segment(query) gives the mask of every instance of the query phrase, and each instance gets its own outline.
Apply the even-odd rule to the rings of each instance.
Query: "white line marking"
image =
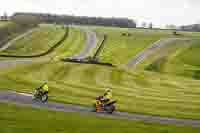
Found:
[[[18,94],[26,96],[34,96],[32,94],[22,93],[16,93]]]

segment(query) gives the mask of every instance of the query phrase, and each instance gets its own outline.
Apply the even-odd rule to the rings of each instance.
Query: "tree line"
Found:
[[[50,23],[55,23],[68,24],[85,25],[91,25],[108,26],[113,26],[125,28],[135,28],[136,26],[136,24],[134,20],[126,18],[112,18],[94,17],[81,16],[65,15],[56,15],[52,14],[38,13],[26,13],[20,12],[22,13],[16,13],[12,16],[15,17],[20,15],[33,16],[37,16],[40,20],[41,22]]]
[[[200,24],[194,24],[192,25],[188,25],[182,26],[181,25],[180,30],[185,31],[191,31],[196,32],[200,32]]]

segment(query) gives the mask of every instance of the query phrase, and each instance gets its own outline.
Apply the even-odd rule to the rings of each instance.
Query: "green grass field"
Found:
[[[10,23],[8,22],[0,21],[0,28],[4,26],[6,26]]]
[[[0,75],[0,79],[1,89],[9,88],[15,90],[25,92],[33,92],[33,88],[47,80],[51,90],[50,97],[51,100],[62,101],[62,102],[78,104],[89,106],[91,106],[94,100],[97,95],[102,95],[105,88],[109,87],[113,88],[114,99],[118,99],[117,108],[122,111],[144,113],[146,114],[186,118],[200,119],[199,110],[200,112],[199,81],[194,80],[181,77],[177,77],[147,72],[139,72],[131,73],[121,69],[94,65],[85,65],[57,62],[41,61],[39,62],[35,62],[31,64],[20,64],[11,67],[7,67]]]
[[[105,47],[100,55],[100,60],[105,61],[103,62],[108,62],[119,65],[120,64],[126,64],[131,57],[133,57],[139,52],[143,49],[161,38],[166,37],[171,37],[173,36],[172,31],[168,30],[153,30],[145,29],[123,28],[103,27],[94,27],[92,28],[96,28],[97,33],[104,33],[107,35],[107,39],[105,43]],[[179,36],[174,36],[177,37],[199,37],[200,33],[192,32],[178,32]],[[121,35],[124,33],[129,33],[132,35],[130,36],[125,36]]]
[[[7,49],[1,52],[1,54],[22,55],[31,55],[40,54],[47,51],[49,49],[53,46],[61,39],[64,34],[65,30],[63,29],[59,26],[55,27],[52,25],[42,25],[39,29],[30,34],[25,37],[18,40]],[[71,56],[79,52],[83,46],[86,37],[83,31],[77,28],[71,27],[70,26],[68,36],[60,46],[56,48],[56,51],[54,51],[47,56],[52,58],[50,59],[56,58],[60,59],[69,56]],[[2,57],[1,60],[6,60],[8,59]],[[14,59],[16,58],[11,58]]]
[[[24,37],[17,40],[6,49],[7,50],[2,51],[3,54],[20,55],[28,55],[39,54],[45,52],[57,42],[61,39],[64,34],[65,30],[60,27],[56,26],[48,25],[41,25],[38,29],[29,34]]]
[[[198,56],[200,48],[199,43],[200,45],[200,40],[195,40],[191,41],[177,41],[156,51],[146,59],[147,67],[147,69],[158,72],[162,73],[169,74],[177,75],[187,77],[191,77],[195,79],[199,79],[200,77],[200,72],[199,74],[200,68],[200,62],[198,58],[200,56]],[[156,58],[156,56],[161,55],[163,54],[164,55],[159,58]],[[138,65],[141,66],[141,64],[144,64],[144,62]],[[148,58],[148,62],[147,64],[147,60]]]
[[[200,129],[198,127],[163,124],[129,120],[123,119],[116,119],[108,117],[105,118],[99,117],[93,114],[69,113],[50,111],[46,109],[37,109],[26,106],[21,106],[13,104],[5,103],[0,103],[0,132],[3,133],[28,133],[26,132],[33,133],[45,133],[43,132],[52,133],[66,133],[70,132],[77,133],[89,133],[87,132],[103,133],[101,132],[108,133],[112,132],[119,133],[158,133],[181,133],[185,132],[190,133],[198,133]]]
[[[80,52],[80,51],[83,47],[85,43],[86,39],[86,36],[84,32],[78,28],[74,27],[70,27],[69,30],[69,34],[67,39],[51,54],[51,57],[57,59],[57,58],[59,59],[72,56]]]
[[[84,34],[77,28],[72,28],[68,39],[49,56],[56,60],[36,60],[30,64],[20,64],[4,68],[0,73],[0,89],[9,89],[26,92],[32,92],[34,87],[35,87],[47,80],[51,91],[49,99],[69,103],[79,104],[87,106],[91,106],[96,96],[101,95],[106,87],[113,87],[114,99],[118,99],[117,108],[122,111],[134,112],[148,114],[184,118],[200,119],[200,98],[199,81],[195,80],[191,78],[145,71],[142,69],[139,70],[135,69],[125,69],[94,65],[75,64],[60,62],[58,59],[62,57],[70,56],[76,53],[80,50],[85,39]],[[96,32],[106,32],[108,35],[105,48],[102,52],[100,58],[101,60],[111,62],[115,64],[122,64],[127,63],[127,60],[152,42],[163,36],[167,36],[171,34],[169,31],[162,31],[131,29],[127,29],[107,28],[97,27]],[[120,35],[124,32],[129,32],[133,35],[129,37]],[[184,57],[185,61],[191,60]],[[191,37],[193,33],[188,33]],[[168,51],[172,51],[170,47]],[[189,55],[194,52],[190,52]]]
[[[162,37],[165,37],[170,35],[172,34],[168,31],[152,31],[147,29],[147,30],[136,29],[116,28],[104,28],[100,27],[102,28],[96,28],[96,31],[99,33],[106,33],[107,37],[107,39],[105,43],[105,46],[101,54],[100,55],[100,59],[106,62],[110,62],[114,64],[126,64],[130,58],[137,54],[140,51],[152,43],[158,40]],[[124,33],[129,33],[132,35],[130,36],[125,36],[121,35]]]
[[[10,21],[8,22],[0,22],[0,46],[1,46],[19,35],[24,33],[25,32],[29,29],[31,29],[27,27],[23,27],[17,24]]]

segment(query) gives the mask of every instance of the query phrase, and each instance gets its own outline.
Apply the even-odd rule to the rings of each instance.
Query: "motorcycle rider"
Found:
[[[47,82],[46,82],[37,88],[35,88],[33,98],[33,100],[39,100],[43,102],[46,102],[48,100],[48,96],[49,88],[47,84]]]
[[[103,100],[105,103],[110,103],[108,102],[112,101],[112,89],[108,88],[107,88],[104,93]]]
[[[47,82],[45,82],[42,86],[41,88],[43,92],[43,94],[48,94],[49,90],[49,88],[47,84]]]
[[[116,99],[115,101],[113,101],[112,96],[112,90],[109,88],[107,88],[107,90],[106,88],[103,96],[98,96],[96,97],[95,110],[96,112],[100,112],[104,111],[110,113],[111,113],[115,110],[115,106],[112,104],[116,103]]]
[[[49,88],[47,84],[47,82],[45,82],[45,83],[41,85],[38,89],[35,90],[35,93],[37,93],[37,91],[41,94],[43,95],[48,94],[49,90]]]

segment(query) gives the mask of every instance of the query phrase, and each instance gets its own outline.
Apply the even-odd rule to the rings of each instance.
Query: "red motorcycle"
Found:
[[[115,105],[114,104],[118,101],[114,100],[116,101],[109,101],[103,98],[103,96],[99,96],[97,97],[96,98],[96,103],[94,105],[94,112],[99,112],[108,113],[112,114],[116,109]]]

